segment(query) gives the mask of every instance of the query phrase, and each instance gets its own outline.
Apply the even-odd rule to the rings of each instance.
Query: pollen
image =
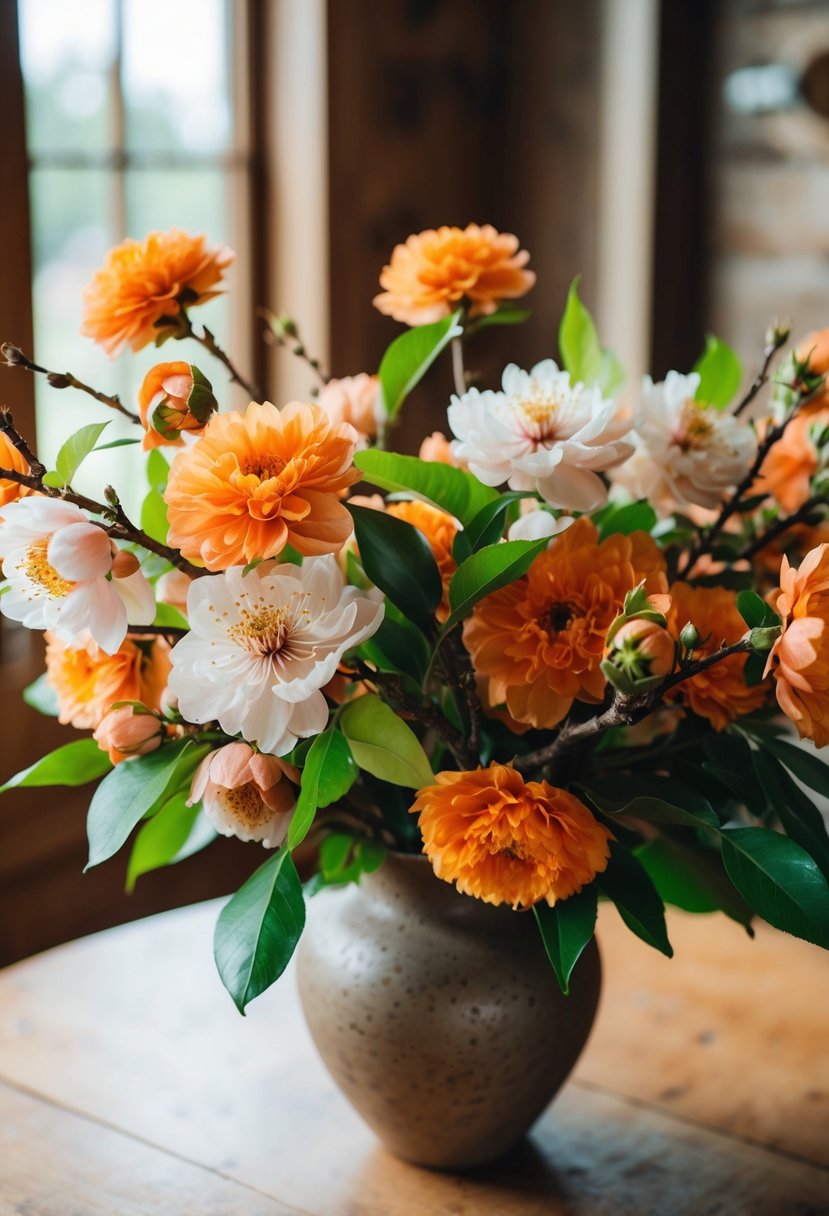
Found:
[[[250,653],[262,656],[276,654],[282,649],[288,636],[288,625],[287,614],[283,608],[271,607],[257,608],[253,610],[243,607],[240,611],[238,621],[227,628],[227,636]]]
[[[31,581],[41,588],[51,597],[56,599],[63,598],[73,590],[75,584],[62,578],[48,561],[47,556],[48,540],[42,539],[30,545],[20,568]]]
[[[240,469],[246,475],[256,475],[262,482],[279,476],[286,466],[287,462],[275,454],[259,455],[253,458],[240,462]]]
[[[249,828],[257,826],[271,814],[264,801],[255,782],[249,782],[236,788],[224,788],[221,793],[221,799],[227,809],[240,823]]]

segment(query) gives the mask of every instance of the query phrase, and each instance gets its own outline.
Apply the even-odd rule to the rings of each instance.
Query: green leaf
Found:
[[[652,506],[647,501],[644,500],[619,506],[612,506],[608,514],[602,518],[599,528],[599,539],[603,540],[607,537],[614,534],[621,534],[628,535],[634,532],[639,531],[650,533],[657,522],[657,516]]]
[[[389,346],[383,356],[378,373],[385,410],[389,417],[395,417],[407,397],[420,381],[442,351],[454,337],[459,337],[463,332],[458,323],[461,312],[457,312],[432,324],[412,328],[397,337]]]
[[[618,358],[611,352],[602,349],[594,322],[591,315],[579,298],[578,291],[580,276],[576,276],[571,283],[563,316],[560,324],[558,338],[563,366],[569,373],[573,381],[598,386],[605,396],[612,396],[624,381],[624,370]]]
[[[525,322],[531,315],[530,310],[515,307],[509,304],[502,304],[495,312],[473,319],[467,326],[467,332],[476,333],[481,329],[499,325],[515,325]]]
[[[764,792],[768,805],[778,817],[787,835],[808,852],[818,865],[825,877],[829,880],[829,836],[823,815],[789,775],[780,762],[766,750],[753,751],[752,757],[758,781]]]
[[[57,480],[48,482],[60,486],[69,484],[83,461],[94,449],[100,435],[109,424],[108,422],[90,424],[81,428],[69,437],[62,445],[57,455],[54,473]]]
[[[674,779],[637,773],[629,783],[633,797],[620,803],[618,784],[592,782],[586,792],[604,813],[614,815],[627,815],[655,823],[696,828],[717,828],[719,824],[718,816],[708,801],[697,791]]]
[[[696,398],[721,410],[726,408],[736,394],[742,379],[742,366],[734,350],[712,334],[707,334],[705,350],[691,369],[700,376],[700,383],[696,393]]]
[[[664,905],[654,885],[640,861],[632,853],[616,842],[610,842],[611,857],[607,869],[598,875],[596,880],[602,893],[615,904],[625,924],[644,941],[667,956],[672,958],[673,952],[667,936],[664,914]]]
[[[374,663],[381,670],[399,671],[410,676],[417,684],[421,684],[427,670],[430,656],[429,647],[422,632],[411,624],[393,604],[387,603],[384,617],[376,633],[360,645],[358,653]]]
[[[153,625],[160,626],[189,629],[188,621],[178,609],[169,604],[160,601],[156,606],[156,614]]]
[[[266,861],[243,885],[223,908],[216,925],[214,937],[214,957],[221,979],[240,1013],[244,1014],[247,1004],[273,984],[284,971],[296,947],[305,924],[305,908],[300,881],[290,854],[281,849]]]
[[[364,481],[390,492],[409,491],[433,505],[445,510],[466,527],[483,507],[500,499],[497,491],[485,486],[468,472],[440,462],[428,462],[413,456],[407,456],[375,449],[366,449],[355,454],[355,466],[362,471]]]
[[[605,397],[613,397],[624,384],[626,377],[625,369],[620,359],[612,351],[606,349],[602,350],[602,359],[597,384]]]
[[[97,452],[128,446],[132,446],[141,443],[141,440],[136,438],[120,438],[104,444],[97,445],[92,451]]]
[[[750,629],[774,626],[780,624],[780,617],[755,591],[747,589],[739,592],[736,597],[736,605],[743,620]]]
[[[506,517],[511,508],[527,495],[519,492],[508,492],[482,507],[465,528],[457,534],[457,539],[463,542],[466,550],[460,560],[462,561],[478,550],[496,543],[502,536]]]
[[[660,835],[637,849],[636,855],[646,870],[663,902],[694,913],[705,913],[720,910],[751,932],[752,911],[736,890],[725,872],[719,851],[702,845],[686,835],[682,840]]]
[[[173,782],[180,784],[185,771],[192,771],[210,749],[208,745],[196,746],[191,739],[162,746],[152,753],[125,761],[116,766],[96,790],[89,808],[87,823],[89,854],[86,870],[106,860],[118,851],[138,822],[153,811],[173,786]]]
[[[451,580],[449,590],[451,613],[443,627],[444,635],[471,611],[475,604],[486,596],[523,576],[537,556],[548,547],[549,537],[534,541],[507,541],[486,546],[461,563]]]
[[[569,995],[569,981],[575,966],[584,949],[593,937],[597,913],[597,888],[592,882],[579,893],[557,902],[552,908],[544,902],[535,904],[533,909],[546,952],[562,992]]]
[[[362,565],[367,575],[388,597],[405,616],[427,632],[432,631],[434,614],[443,594],[440,574],[431,549],[424,535],[410,524],[387,513],[369,508],[347,504],[354,520],[354,528]]]
[[[815,862],[801,846],[779,833],[762,828],[739,828],[722,830],[722,854],[725,867],[735,886],[758,915],[774,927],[829,949],[829,885]]]
[[[799,781],[826,797],[829,797],[829,766],[817,757],[816,752],[787,742],[781,738],[766,739],[764,744],[772,754],[776,756]]]
[[[338,731],[330,729],[317,736],[308,753],[302,773],[300,793],[288,831],[287,846],[291,850],[298,846],[308,833],[317,810],[325,807],[338,800],[350,789],[358,774],[358,770],[345,737]]]
[[[150,451],[147,461],[146,472],[148,484],[151,488],[163,491],[166,487],[169,475],[170,465],[160,449],[156,447]]]
[[[187,806],[189,790],[180,790],[165,802],[159,811],[142,826],[136,837],[128,862],[126,889],[129,894],[133,891],[138,877],[146,873],[171,864],[181,858],[182,852],[200,813],[199,805]]]
[[[325,837],[319,849],[319,870],[305,885],[305,893],[312,896],[325,887],[338,886],[359,882],[362,874],[376,871],[382,864],[386,855],[385,849],[377,841],[366,839],[356,839],[348,834],[335,832]]]
[[[48,681],[47,675],[45,672],[24,689],[22,695],[24,702],[46,716],[57,717],[59,713],[57,696],[54,689]]]
[[[352,756],[361,769],[385,781],[417,790],[434,782],[434,776],[428,759],[417,737],[406,723],[387,705],[372,694],[367,694],[352,702],[341,715],[340,726],[350,745]]]
[[[0,788],[0,793],[16,788],[25,787],[60,786],[79,786],[95,780],[107,773],[112,766],[107,755],[92,738],[83,738],[64,745],[51,752],[30,766],[10,777]]]

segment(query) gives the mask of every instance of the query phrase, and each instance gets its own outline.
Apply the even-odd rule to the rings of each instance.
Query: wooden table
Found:
[[[341,1097],[318,1061],[299,1012],[292,975],[238,1017],[214,973],[210,943],[217,904],[206,904],[154,917],[63,946],[0,973],[0,1213],[26,1216],[252,1216],[303,1213],[319,1216],[405,1216],[419,1214],[518,1216],[815,1216],[829,1212],[829,965],[820,951],[761,926],[754,943],[725,918],[670,916],[676,959],[668,961],[631,937],[608,907],[599,925],[607,978],[599,1021],[577,1072],[526,1142],[509,1159],[476,1174],[452,1176],[417,1169],[389,1157]]]

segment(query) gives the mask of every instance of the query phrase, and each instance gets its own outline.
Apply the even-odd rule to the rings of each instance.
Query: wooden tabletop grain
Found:
[[[472,1174],[450,1175],[421,1170],[390,1158],[341,1097],[320,1065],[304,1026],[290,973],[240,1019],[220,985],[210,955],[217,904],[206,904],[155,917],[63,946],[0,973],[0,1216],[407,1216],[480,1216],[825,1216],[829,1211],[829,964],[819,950],[760,926],[755,942],[723,917],[669,916],[677,957],[670,962],[633,938],[609,907],[601,912],[599,933],[606,972],[598,1024],[574,1076],[522,1146],[503,1162]]]

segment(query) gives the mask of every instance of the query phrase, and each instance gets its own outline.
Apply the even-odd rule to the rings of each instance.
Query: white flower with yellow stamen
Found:
[[[132,554],[120,553],[105,531],[71,503],[37,494],[4,506],[0,526],[0,558],[9,589],[0,599],[1,613],[31,629],[53,630],[67,645],[82,645],[91,637],[107,654],[114,654],[124,640],[129,625],[147,625],[153,622],[156,610],[154,594]]]
[[[598,508],[607,500],[606,486],[598,474],[624,461],[634,449],[622,440],[631,425],[612,400],[605,399],[598,388],[570,382],[570,375],[549,358],[525,372],[512,363],[503,372],[501,392],[472,390],[452,399],[448,412],[449,424],[457,440],[452,451],[484,484],[495,487],[506,482],[516,491],[537,491],[551,506],[584,512]]]
[[[671,370],[664,381],[655,384],[649,376],[644,377],[641,401],[634,423],[635,452],[627,462],[614,472],[613,480],[638,498],[644,498],[668,512],[677,504],[715,508],[720,504],[725,493],[735,487],[747,473],[756,454],[756,436],[748,424],[695,399],[700,380],[698,374],[683,375]]]
[[[169,688],[178,697],[181,714],[193,724],[216,720],[229,735],[239,735],[265,752],[283,756],[301,739],[323,731],[328,721],[328,707],[321,689],[333,677],[344,652],[375,633],[383,617],[383,603],[346,584],[333,556],[306,559],[301,567],[265,562],[245,575],[241,566],[231,567],[220,575],[195,579],[188,590],[187,610],[191,631],[172,649]]]

